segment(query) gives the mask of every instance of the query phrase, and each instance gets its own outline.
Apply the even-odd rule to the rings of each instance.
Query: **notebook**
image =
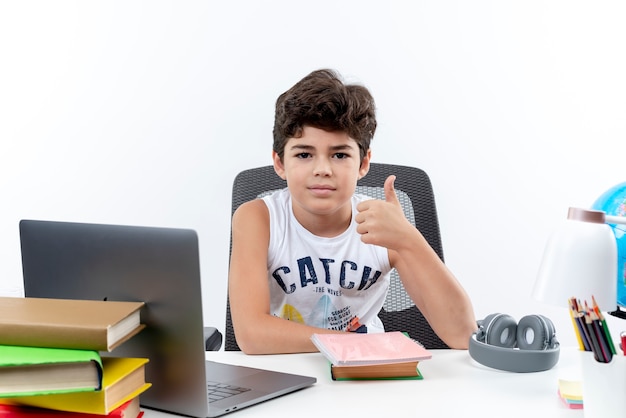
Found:
[[[146,357],[151,360],[146,367],[146,380],[153,385],[140,398],[143,407],[195,417],[211,417],[221,415],[307,387],[317,382],[314,377],[303,376],[206,361],[198,239],[196,231],[184,229],[29,220],[21,220],[20,235],[25,296],[50,298],[145,301],[146,305],[141,313],[141,321],[146,324],[146,329],[106,355],[122,357]],[[209,398],[209,388],[217,384],[219,396]],[[225,384],[236,389],[225,388]]]

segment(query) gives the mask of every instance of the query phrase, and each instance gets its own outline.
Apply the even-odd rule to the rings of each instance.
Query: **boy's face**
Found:
[[[286,181],[292,196],[294,213],[299,219],[299,215],[337,215],[338,210],[343,217],[351,213],[350,200],[355,191],[357,180],[365,175],[369,171],[370,150],[366,155],[361,163],[358,144],[344,132],[330,132],[305,125],[301,138],[290,138],[285,145],[283,161],[273,152],[274,167],[278,175]]]

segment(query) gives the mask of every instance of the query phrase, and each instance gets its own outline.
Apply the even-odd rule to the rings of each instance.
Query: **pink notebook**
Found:
[[[401,332],[387,332],[383,333],[362,334],[358,333],[330,334],[313,334],[311,340],[324,356],[334,365],[352,365],[383,364],[426,360],[432,357],[431,353],[420,344]]]

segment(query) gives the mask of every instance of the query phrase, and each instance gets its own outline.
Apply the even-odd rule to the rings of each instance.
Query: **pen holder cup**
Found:
[[[626,386],[626,356],[619,354],[613,356],[611,362],[605,363],[596,361],[592,352],[584,351],[581,354],[583,402],[584,418],[603,418],[624,417],[624,411],[626,411]]]

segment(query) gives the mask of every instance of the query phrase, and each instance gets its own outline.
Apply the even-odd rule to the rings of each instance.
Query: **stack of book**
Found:
[[[424,379],[418,368],[419,361],[430,359],[433,355],[420,344],[401,332],[392,332],[365,334],[348,332],[339,334],[313,334],[311,340],[330,363],[331,379],[337,380],[405,379]]]
[[[140,311],[145,303],[108,301],[8,297],[0,297],[0,418],[39,418],[56,417],[85,418],[107,416],[125,418],[138,418],[143,415],[138,397],[152,385],[145,381],[145,368],[148,358],[110,357],[100,353],[108,353],[141,331],[146,326],[140,323]]]

